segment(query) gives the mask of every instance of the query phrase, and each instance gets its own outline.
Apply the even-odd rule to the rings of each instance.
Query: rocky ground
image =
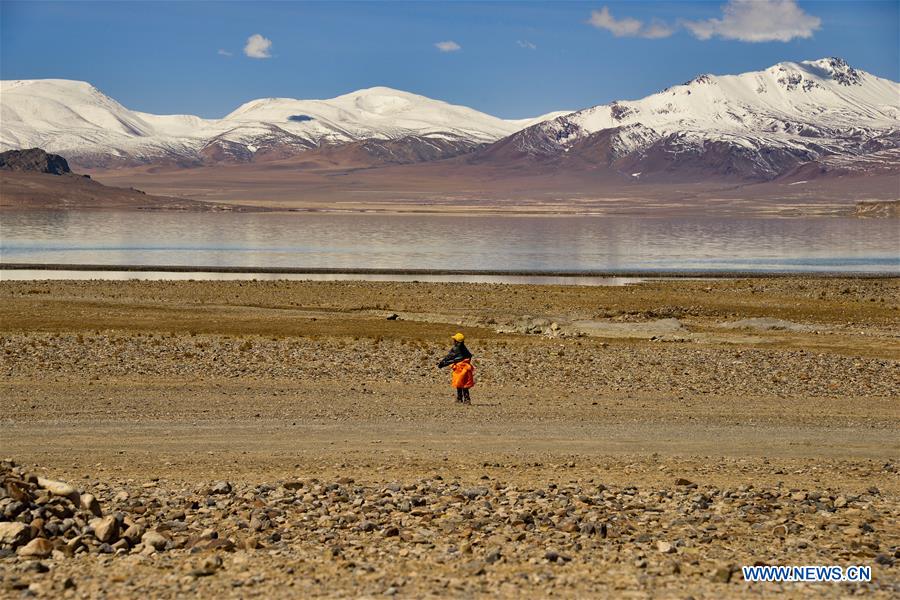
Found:
[[[32,282],[0,284],[0,453],[12,457],[0,465],[0,595],[13,597],[198,596],[245,597],[505,596],[560,597],[896,596],[900,591],[900,478],[897,474],[900,418],[900,285],[896,280],[776,279],[654,282],[615,288],[380,283],[226,282]],[[874,581],[864,584],[753,584],[742,581],[741,564],[871,565]],[[454,405],[446,375],[434,367],[456,328],[467,332],[478,370],[471,408]]]

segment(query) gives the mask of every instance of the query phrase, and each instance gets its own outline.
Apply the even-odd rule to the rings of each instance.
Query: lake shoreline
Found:
[[[111,272],[198,273],[289,275],[332,275],[439,276],[541,277],[588,278],[721,279],[766,278],[845,278],[892,279],[900,277],[900,272],[804,271],[705,270],[680,269],[676,270],[654,269],[611,269],[592,271],[566,270],[418,269],[300,267],[195,266],[191,265],[120,265],[98,264],[32,263],[5,263],[0,263],[0,272],[25,270],[82,272],[86,271]]]

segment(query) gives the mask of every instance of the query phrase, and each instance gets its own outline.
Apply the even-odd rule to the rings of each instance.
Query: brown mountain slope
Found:
[[[0,209],[11,210],[117,209],[162,210],[243,210],[243,207],[212,204],[189,199],[155,196],[133,188],[110,187],[93,180],[89,175],[78,175],[71,172],[67,162],[63,157],[36,149],[6,151],[0,155]]]

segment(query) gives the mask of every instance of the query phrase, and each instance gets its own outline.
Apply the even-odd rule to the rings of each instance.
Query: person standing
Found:
[[[457,390],[457,403],[471,404],[470,390],[474,385],[474,367],[471,363],[472,355],[464,343],[464,336],[461,332],[452,336],[454,344],[448,354],[437,364],[438,368],[452,367],[451,385]]]

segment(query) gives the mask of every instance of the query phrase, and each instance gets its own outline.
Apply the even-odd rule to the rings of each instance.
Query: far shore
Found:
[[[892,279],[900,277],[900,272],[798,271],[769,271],[673,270],[600,270],[596,271],[552,270],[399,269],[371,268],[286,267],[240,266],[147,265],[77,264],[49,263],[0,263],[0,270],[19,271],[123,272],[255,274],[314,275],[346,275],[349,280],[355,275],[414,276],[459,276],[522,277],[587,278],[685,279],[808,278],[841,278]]]

